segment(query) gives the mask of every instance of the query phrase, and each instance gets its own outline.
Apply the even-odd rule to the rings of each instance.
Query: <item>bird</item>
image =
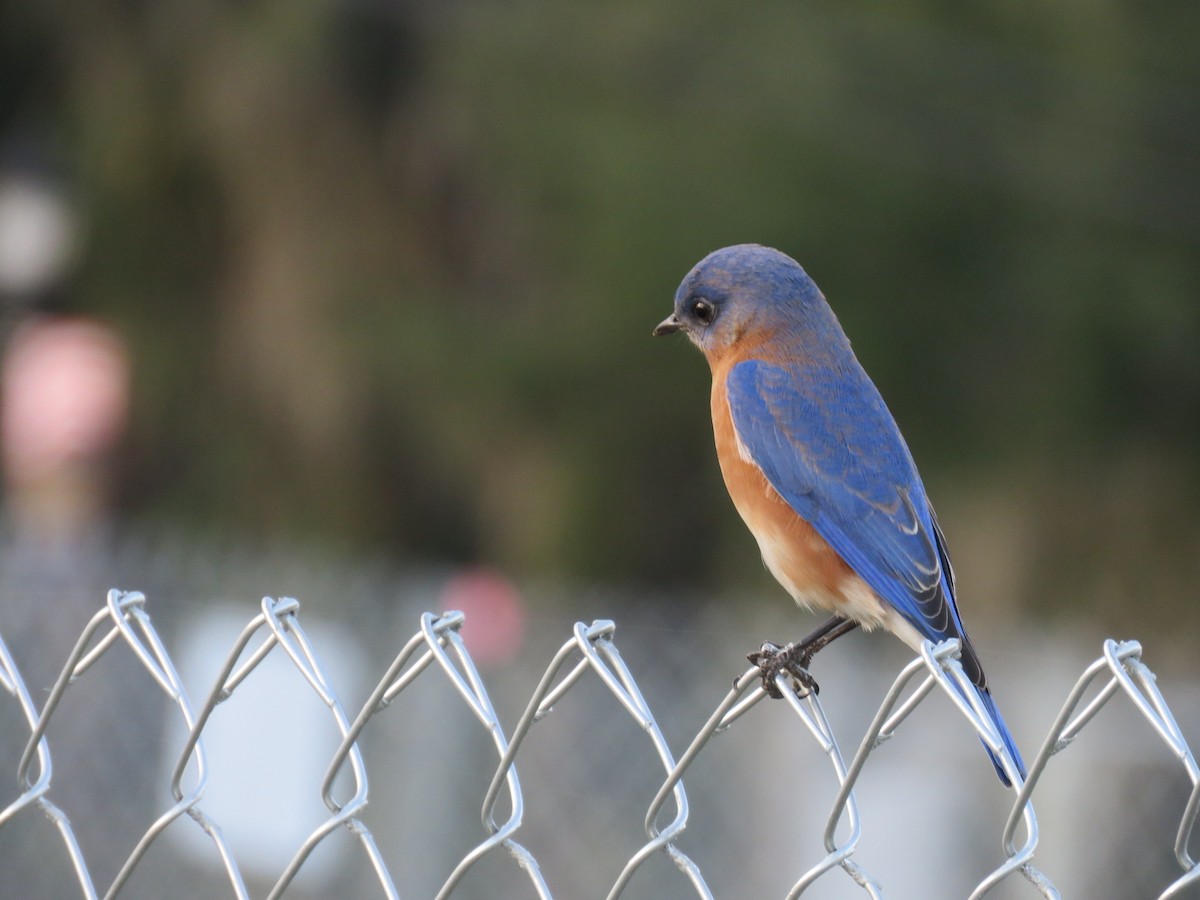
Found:
[[[762,670],[764,689],[778,697],[775,676],[786,671],[810,690],[818,687],[807,670],[816,652],[853,629],[885,629],[919,652],[924,641],[959,640],[961,666],[1022,780],[1027,772],[1015,741],[997,707],[958,610],[954,574],[944,538],[909,449],[880,392],[860,364],[836,316],[816,284],[792,257],[760,244],[740,244],[713,251],[693,267],[676,290],[673,312],[653,329],[654,337],[682,331],[706,358],[713,375],[710,402],[717,459],[730,499],[757,543],[767,569],[801,607],[827,611],[833,616],[805,639],[782,647],[769,643],[748,657]],[[1012,785],[997,754],[983,742],[1003,784]]]

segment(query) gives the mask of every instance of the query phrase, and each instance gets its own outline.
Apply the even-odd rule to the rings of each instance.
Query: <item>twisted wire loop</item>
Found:
[[[927,641],[922,645],[921,655],[902,669],[882,701],[850,764],[846,764],[819,699],[814,692],[802,690],[786,672],[777,674],[774,685],[822,751],[828,756],[839,786],[826,823],[823,840],[826,856],[805,872],[787,894],[788,900],[799,897],[819,879],[835,868],[840,868],[871,898],[883,898],[883,887],[852,859],[862,835],[854,788],[870,756],[937,686],[941,688],[997,757],[1017,791],[1022,786],[1016,764],[977,698],[958,660],[959,642],[951,639],[935,645]],[[758,668],[750,668],[739,679],[695,737],[650,807],[653,815],[668,789],[681,780],[682,774],[712,737],[725,730],[766,696]],[[1026,826],[1026,842],[1017,849],[1010,840],[1005,843],[1006,860],[973,891],[971,898],[980,897],[1013,872],[1018,870],[1044,897],[1056,899],[1060,896],[1048,878],[1030,864],[1038,838],[1037,822],[1032,804],[1026,796],[1015,809]],[[844,817],[848,831],[839,842],[838,829]],[[905,696],[911,682],[924,672],[924,678]]]
[[[1010,849],[1020,809],[1028,800],[1045,771],[1050,758],[1064,750],[1077,738],[1082,730],[1119,691],[1124,693],[1182,766],[1192,786],[1180,823],[1174,847],[1176,859],[1185,873],[1159,895],[1159,900],[1179,897],[1187,886],[1200,883],[1200,866],[1189,851],[1190,839],[1200,806],[1200,768],[1165,699],[1156,686],[1154,673],[1141,661],[1142,647],[1137,641],[1118,642],[1109,638],[1104,642],[1102,655],[1084,670],[1067,697],[1030,767],[1027,781],[1021,788],[1003,831],[1002,840],[1007,853]],[[1079,709],[1092,684],[1103,677],[1108,677],[1094,697]]]
[[[344,803],[335,802],[323,784],[322,797],[331,815],[313,831],[300,847],[267,896],[271,900],[281,896],[308,857],[317,845],[340,826],[345,826],[358,840],[385,895],[391,900],[399,896],[372,834],[357,815],[367,805],[368,787],[367,772],[360,748],[355,743],[348,754],[355,788],[352,798]],[[284,652],[328,709],[343,740],[350,729],[350,724],[311,643],[298,620],[299,603],[293,598],[274,599],[267,597],[262,600],[262,621],[269,630],[271,637]]]
[[[615,624],[609,620],[596,620],[591,625],[575,622],[572,637],[561,646],[544,673],[517,724],[485,796],[483,807],[485,820],[489,819],[496,802],[501,783],[513,773],[515,757],[534,724],[549,715],[553,708],[590,668],[649,738],[665,770],[670,773],[676,766],[666,741],[639,687],[612,640]],[[699,897],[711,900],[712,896],[698,866],[673,843],[687,826],[688,804],[682,781],[678,781],[665,792],[674,799],[675,816],[669,823],[659,826],[658,815],[663,804],[656,799],[645,819],[644,828],[648,841],[629,859],[607,894],[608,900],[616,900],[623,892],[640,866],[658,850],[666,853]],[[576,653],[580,657],[559,681],[559,674]]]
[[[798,691],[791,677],[782,672],[776,676],[775,684],[791,710],[805,726],[822,751],[829,757],[836,776],[845,789],[840,797],[839,810],[845,809],[850,832],[840,844],[835,840],[836,821],[831,822],[825,837],[827,856],[804,874],[787,895],[789,899],[797,897],[821,876],[838,866],[872,898],[882,898],[882,889],[851,857],[861,837],[861,827],[856,802],[846,781],[847,769],[827,718],[814,692]],[[761,671],[753,666],[740,676],[695,736],[652,801],[647,817],[648,822],[653,819],[671,792],[682,785],[682,777],[712,738],[727,730],[767,696],[761,682]]]
[[[997,758],[1018,798],[1007,823],[1005,838],[1001,843],[1006,860],[979,883],[969,896],[969,900],[982,897],[1015,872],[1020,872],[1047,900],[1059,900],[1060,894],[1048,877],[1034,867],[1031,863],[1039,838],[1036,815],[1028,795],[1021,797],[1023,782],[1015,762],[959,662],[960,644],[955,638],[935,644],[923,641],[920,656],[908,668],[922,662],[927,672],[926,680],[913,696],[924,696],[922,688],[935,682],[972,726],[986,746]],[[881,729],[881,736],[890,736],[895,725],[910,713],[917,703],[904,703]],[[1026,840],[1019,848],[1013,841],[1018,821],[1024,821]]]
[[[217,825],[207,819],[198,806],[207,782],[207,760],[192,707],[174,664],[143,606],[146,598],[142,593],[112,589],[107,594],[105,606],[92,617],[79,638],[54,684],[26,745],[18,766],[18,781],[30,786],[29,769],[35,756],[42,756],[46,731],[67,689],[119,641],[123,641],[177,709],[189,733],[186,751],[171,785],[171,793],[175,803],[155,820],[140,838],[103,896],[110,899],[118,894],[157,837],[173,822],[185,813],[208,835],[218,854],[233,893],[240,900],[249,896],[230,847]],[[96,891],[81,857],[75,864],[78,848],[61,813],[51,813],[67,843],[86,897],[96,896]],[[183,770],[190,762],[194,763],[195,780],[189,789],[183,788]],[[49,781],[49,755],[46,751],[42,775]],[[107,624],[107,631],[96,637]]]
[[[263,597],[260,613],[245,626],[226,657],[179,757],[172,775],[172,791],[176,790],[184,775],[193,748],[201,746],[201,734],[217,706],[230,698],[236,690],[270,654],[278,649],[292,664],[325,705],[343,737],[349,732],[350,726],[325,670],[298,619],[299,603],[293,598]],[[272,900],[281,896],[294,879],[305,861],[320,842],[340,826],[345,826],[360,844],[385,895],[391,899],[399,896],[370,831],[356,815],[366,806],[368,789],[367,775],[361,752],[355,745],[349,753],[355,788],[353,798],[342,804],[333,803],[325,790],[322,796],[331,815],[315,829],[301,845],[267,895]],[[260,635],[260,640],[243,662],[247,648]],[[237,897],[245,896],[244,887]]]
[[[332,797],[332,786],[348,755],[355,752],[357,740],[368,723],[390,705],[394,699],[433,663],[437,664],[475,716],[484,725],[501,759],[508,753],[509,745],[482,679],[458,633],[466,617],[460,612],[452,611],[439,616],[426,612],[420,617],[420,629],[405,645],[373,689],[343,738],[329,765],[322,787],[322,796],[331,809],[339,805]],[[473,865],[496,847],[503,847],[526,873],[537,896],[549,900],[551,895],[534,856],[511,837],[520,826],[524,812],[524,801],[515,767],[510,766],[503,781],[508,788],[509,816],[502,824],[495,820],[495,796],[491,805],[485,803],[481,822],[489,835],[459,861],[437,894],[438,898],[448,897]]]
[[[39,714],[13,658],[0,636],[0,686],[16,700],[31,731],[30,745],[36,746],[37,776],[33,778],[30,770],[31,760],[22,763],[18,780],[22,793],[0,812],[0,829],[25,809],[38,809],[51,820],[62,841],[79,885],[81,894],[87,900],[95,900],[97,894],[83,854],[68,818],[47,796],[52,777],[52,762],[48,742],[44,735],[45,728],[38,729]],[[38,734],[35,742],[31,733]]]

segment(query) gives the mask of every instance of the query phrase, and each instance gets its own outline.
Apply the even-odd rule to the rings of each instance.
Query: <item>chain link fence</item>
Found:
[[[1175,872],[1157,871],[1153,890],[1126,873],[1087,896],[1195,897],[1200,873],[1188,845],[1200,803],[1200,769],[1136,642],[1105,641],[1100,655],[1077,676],[1031,762],[1028,779],[1006,795],[976,747],[970,787],[963,787],[953,759],[972,732],[994,749],[1002,746],[985,718],[952,685],[964,679],[954,642],[926,646],[894,678],[851,752],[843,752],[819,695],[798,693],[783,675],[777,682],[784,702],[767,704],[756,668],[742,674],[695,731],[662,725],[618,648],[613,621],[578,622],[552,656],[518,715],[502,717],[488,687],[524,698],[529,689],[499,675],[489,685],[462,640],[463,613],[425,614],[370,690],[354,694],[322,655],[350,661],[362,653],[306,631],[296,599],[267,599],[221,653],[200,655],[221,662],[202,688],[189,690],[177,659],[153,622],[143,593],[112,590],[89,621],[39,704],[8,647],[0,640],[0,683],[5,691],[0,762],[15,779],[16,794],[0,795],[0,895],[16,897],[598,897],[704,897],[749,895],[735,885],[771,885],[775,896],[894,896],[872,862],[895,843],[919,874],[920,897],[1060,897],[1052,863],[1062,845],[1084,844],[1094,870],[1103,871],[1104,840],[1093,833],[1086,803],[1066,801],[1076,814],[1057,839],[1042,836],[1034,804],[1064,805],[1055,778],[1076,782],[1076,799],[1124,784],[1074,751],[1087,740],[1127,742],[1131,730],[1152,736],[1129,762],[1136,770],[1159,748],[1148,778],[1132,781],[1141,796],[1159,794],[1177,824],[1153,837],[1169,849]],[[887,743],[906,725],[935,735],[888,795],[868,776],[889,766]],[[284,778],[283,793],[266,790],[267,775],[253,775],[218,803],[218,782],[238,782],[237,769],[263,766]],[[738,787],[714,801],[705,784],[738,781],[740,771],[768,783],[767,794]],[[92,795],[103,823],[76,824],[77,794]],[[1129,705],[1117,736],[1096,726],[1120,700]],[[916,722],[933,696],[955,715],[936,723]],[[674,716],[699,707],[669,694],[659,708]],[[254,709],[220,735],[220,720],[241,703]],[[118,810],[150,823],[119,837]],[[557,743],[538,741],[546,721],[565,718]],[[282,852],[262,850],[262,838],[277,833],[292,843]],[[288,730],[290,715],[314,721],[324,721],[304,734]],[[744,742],[730,754],[719,750],[725,735],[741,732]],[[533,806],[540,785],[550,814],[538,823]],[[474,822],[444,816],[450,808],[476,810]],[[241,762],[221,760],[217,744],[241,752]],[[318,769],[290,770],[297,758],[319,759]],[[288,712],[298,694],[307,694],[308,712]],[[662,635],[649,642],[673,666]],[[723,847],[732,832],[744,836],[733,854]],[[1115,810],[1132,817],[1134,808],[1118,796]],[[265,697],[250,697],[257,680],[267,681]],[[806,784],[787,796],[798,771]],[[292,807],[298,795],[320,803]]]

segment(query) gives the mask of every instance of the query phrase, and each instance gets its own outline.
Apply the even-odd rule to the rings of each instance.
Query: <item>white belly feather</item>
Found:
[[[771,528],[757,529],[751,524],[750,529],[758,542],[764,563],[775,578],[802,608],[811,609],[816,608],[851,619],[868,631],[881,626],[898,637],[915,650],[920,648],[922,637],[893,607],[881,601],[873,589],[858,574],[848,573],[833,590],[811,582],[801,585],[788,573],[794,570],[795,556],[790,544]]]

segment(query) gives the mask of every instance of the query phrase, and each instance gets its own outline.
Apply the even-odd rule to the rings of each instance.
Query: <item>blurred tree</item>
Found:
[[[1200,209],[1197,20],[1189,4],[1168,2],[1147,10],[1072,1],[1050,7],[897,3],[870,9],[772,0],[749,11],[706,0],[681,11],[668,2],[341,2],[0,3],[1,76],[0,135],[39,122],[69,149],[94,236],[75,290],[82,303],[122,322],[137,360],[134,425],[121,485],[126,511],[233,531],[313,533],[420,555],[489,562],[527,574],[720,584],[752,575],[753,548],[726,503],[709,446],[704,365],[694,353],[648,340],[685,270],[711,248],[744,240],[772,243],[797,257],[823,286],[909,437],[935,498],[976,496],[981,483],[1024,500],[1017,515],[1029,535],[1016,582],[1026,602],[1065,608],[1117,565],[1133,580],[1149,552],[1165,571],[1192,572],[1200,526],[1200,373],[1192,352],[1200,333]],[[964,505],[950,541],[986,544],[993,519]],[[1096,532],[1104,516],[1135,516],[1124,529]]]

